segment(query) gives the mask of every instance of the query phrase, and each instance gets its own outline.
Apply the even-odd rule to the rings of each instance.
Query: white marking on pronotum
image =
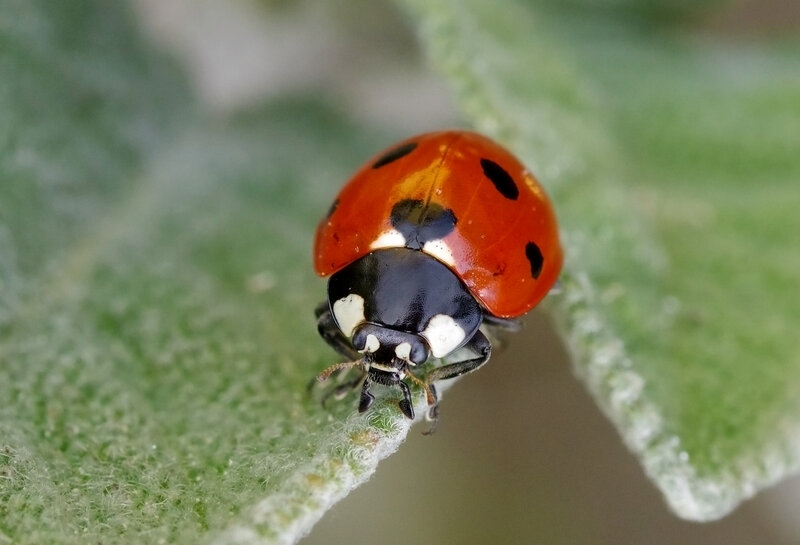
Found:
[[[391,229],[384,232],[370,244],[370,249],[401,247],[405,247],[406,241],[404,235],[395,229]]]
[[[364,299],[359,295],[355,294],[351,294],[336,301],[333,305],[333,313],[339,327],[345,336],[350,337],[356,326],[365,321],[364,308]]]
[[[422,248],[424,252],[435,257],[441,261],[451,266],[455,266],[455,260],[449,246],[441,239],[427,241]]]
[[[377,351],[380,347],[380,343],[377,337],[373,334],[368,334],[366,339],[364,351],[366,352],[373,353]]]
[[[465,332],[455,321],[452,317],[444,314],[438,314],[429,321],[427,327],[421,334],[428,342],[430,346],[432,355],[437,358],[444,357],[461,345],[465,337]]]
[[[409,361],[410,355],[411,347],[410,343],[406,342],[402,342],[395,347],[395,353],[397,357],[405,361]]]

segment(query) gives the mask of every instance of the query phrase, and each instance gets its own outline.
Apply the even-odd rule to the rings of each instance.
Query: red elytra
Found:
[[[456,228],[443,238],[453,258],[447,265],[458,274],[473,296],[493,315],[506,318],[520,316],[535,306],[548,292],[556,281],[564,261],[553,207],[536,178],[507,150],[488,138],[473,132],[453,130],[423,134],[406,140],[376,155],[360,168],[342,189],[327,216],[320,223],[316,233],[313,265],[320,276],[328,276],[372,251],[374,241],[393,228],[390,217],[394,204],[407,199],[420,200],[452,210],[456,218]]]

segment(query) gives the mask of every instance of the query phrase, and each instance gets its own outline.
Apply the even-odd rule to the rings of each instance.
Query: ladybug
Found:
[[[340,395],[360,385],[359,413],[367,410],[376,399],[370,390],[375,383],[399,388],[403,395],[398,407],[407,418],[415,418],[408,380],[425,390],[428,404],[427,417],[435,425],[438,418],[438,398],[434,383],[476,370],[488,361],[493,347],[482,326],[518,329],[517,318],[533,308],[552,289],[564,261],[553,207],[538,181],[510,152],[488,138],[474,132],[451,130],[424,134],[405,140],[370,159],[344,186],[317,228],[314,246],[314,268],[319,275],[328,278],[327,299],[316,308],[319,333],[326,342],[348,360],[325,369],[316,379],[320,382],[345,369],[359,368],[359,375],[328,393]],[[431,359],[442,362],[421,378],[412,372]]]

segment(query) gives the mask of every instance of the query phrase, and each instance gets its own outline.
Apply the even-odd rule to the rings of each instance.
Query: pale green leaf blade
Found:
[[[281,102],[227,122],[204,120],[178,70],[143,43],[123,5],[88,0],[77,2],[3,2],[0,21],[0,359],[0,541],[19,543],[244,543],[297,541],[331,504],[369,476],[379,460],[397,447],[410,425],[388,398],[367,415],[356,414],[352,403],[339,403],[326,410],[305,390],[309,380],[337,357],[317,336],[312,309],[324,294],[324,283],[314,276],[309,256],[313,231],[339,181],[374,148],[375,135],[353,126],[316,101]]]
[[[719,517],[759,489],[797,470],[800,463],[800,352],[793,331],[800,315],[800,292],[796,288],[800,253],[797,249],[800,164],[797,155],[800,131],[800,46],[797,41],[782,44],[736,43],[712,35],[652,27],[609,10],[561,11],[511,2],[501,5],[476,2],[420,2],[406,1],[434,61],[453,82],[463,108],[479,128],[506,141],[528,161],[552,193],[560,214],[568,251],[563,294],[552,299],[574,355],[576,368],[678,515],[699,520]]]

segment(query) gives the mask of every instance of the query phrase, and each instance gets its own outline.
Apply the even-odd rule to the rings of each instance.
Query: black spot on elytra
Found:
[[[407,155],[417,147],[417,142],[408,142],[410,143],[403,144],[387,152],[372,165],[372,169],[377,169],[386,165]]]
[[[457,222],[457,218],[451,209],[447,209],[436,203],[425,204],[422,200],[405,199],[394,205],[390,218],[393,227],[403,235],[406,241],[406,248],[421,249],[427,241],[441,239],[453,231]]]
[[[480,163],[484,173],[503,197],[512,200],[516,200],[520,194],[517,186],[510,174],[498,164],[488,159],[481,159]]]
[[[543,263],[543,256],[539,247],[535,242],[527,242],[525,249],[525,254],[530,264],[531,270],[531,275],[534,279],[538,278],[542,271]]]
[[[326,215],[326,218],[330,218],[334,213],[338,207],[340,202],[341,201],[337,198],[331,205]]]

